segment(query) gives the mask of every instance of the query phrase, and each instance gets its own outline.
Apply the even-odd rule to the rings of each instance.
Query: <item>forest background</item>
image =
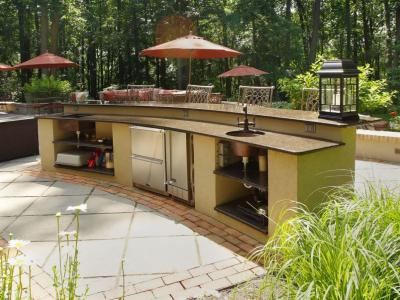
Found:
[[[360,66],[368,65],[374,70],[368,73],[372,80],[383,79],[388,81],[387,90],[400,90],[400,1],[394,0],[190,0],[0,0],[0,62],[14,65],[47,51],[63,56],[78,63],[80,68],[59,70],[56,76],[70,81],[74,88],[87,89],[94,98],[98,91],[112,84],[153,84],[165,88],[184,88],[187,82],[187,60],[146,58],[139,55],[140,51],[146,48],[192,32],[207,39],[242,52],[242,56],[235,59],[203,60],[194,60],[192,82],[199,84],[214,84],[216,89],[230,96],[237,87],[237,81],[230,79],[218,80],[217,75],[238,64],[247,64],[272,73],[252,79],[252,84],[279,85],[278,79],[294,77],[309,70],[312,64],[320,57],[350,58]],[[19,89],[34,78],[41,75],[40,71],[19,71],[10,76],[14,79],[9,81],[8,88]],[[285,94],[281,92],[277,96],[285,99]]]

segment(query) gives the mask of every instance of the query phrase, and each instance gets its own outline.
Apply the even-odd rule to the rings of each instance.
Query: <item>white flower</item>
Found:
[[[61,217],[61,212],[57,212],[56,215],[56,217]]]
[[[60,237],[64,237],[69,236],[67,237],[74,236],[75,236],[77,232],[75,230],[73,231],[68,231],[70,232],[66,231],[61,231],[59,234]]]
[[[31,243],[29,242],[31,241],[19,240],[10,240],[8,244],[8,247],[11,248],[16,248],[18,250],[23,247]]]
[[[81,211],[86,212],[87,210],[87,204],[85,203],[80,205],[74,206],[70,206],[65,210],[70,211]]]
[[[33,263],[33,261],[28,258],[28,257],[24,255],[20,255],[9,259],[9,263],[10,265],[19,267],[32,265]]]

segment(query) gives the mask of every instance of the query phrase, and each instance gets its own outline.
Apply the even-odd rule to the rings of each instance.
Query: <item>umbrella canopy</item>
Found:
[[[238,57],[241,53],[237,51],[211,42],[190,33],[189,35],[161,44],[143,50],[139,55],[160,58],[174,58],[189,59],[189,84],[191,77],[191,58],[198,59],[225,58]]]
[[[79,65],[65,58],[56,55],[51,53],[46,52],[46,53],[40,55],[27,61],[26,61],[15,66],[14,67],[18,69],[51,68],[61,68],[76,67]]]
[[[151,47],[142,51],[141,55],[153,57],[164,58],[191,58],[200,59],[223,58],[236,57],[242,53],[235,50],[213,43],[195,35],[189,34],[189,35],[182,37],[176,39],[156,46]]]
[[[0,71],[10,71],[14,70],[14,67],[4,64],[0,63]]]
[[[235,67],[234,68],[219,75],[218,76],[219,78],[230,77],[250,76],[257,76],[266,74],[270,74],[268,72],[257,69],[253,67],[242,65]]]

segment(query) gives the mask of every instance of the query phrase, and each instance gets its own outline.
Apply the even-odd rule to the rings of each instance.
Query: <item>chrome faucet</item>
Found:
[[[249,122],[248,118],[247,105],[246,103],[243,107],[243,111],[245,114],[245,116],[244,121],[240,121],[238,117],[238,126],[243,126],[243,131],[247,131],[246,132],[250,131],[249,126],[255,127],[255,118],[253,118],[253,122]]]

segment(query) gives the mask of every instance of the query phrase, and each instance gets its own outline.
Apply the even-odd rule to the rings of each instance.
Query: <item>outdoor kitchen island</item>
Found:
[[[355,124],[319,119],[318,113],[248,106],[248,119],[255,124],[254,134],[243,135],[237,121],[244,121],[243,106],[229,104],[203,104],[197,103],[175,104],[149,104],[64,104],[64,113],[38,117],[39,146],[43,170],[71,173],[119,183],[128,186],[133,185],[159,193],[172,196],[194,206],[197,210],[231,226],[261,241],[273,233],[276,223],[290,214],[281,215],[288,209],[296,206],[295,200],[313,209],[324,201],[328,191],[352,182],[355,160],[355,143],[356,135]],[[83,153],[88,156],[76,166],[61,160],[70,158],[71,153]],[[97,162],[106,156],[103,163]]]

